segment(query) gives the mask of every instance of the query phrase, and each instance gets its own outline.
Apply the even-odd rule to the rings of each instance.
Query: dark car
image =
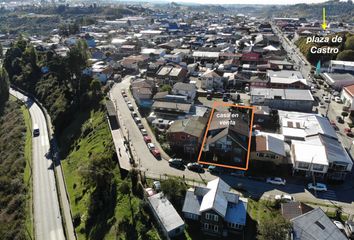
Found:
[[[168,161],[170,166],[180,169],[184,169],[185,167],[182,159],[174,158],[175,159],[171,159]]]
[[[212,100],[212,97],[209,93],[207,96],[207,100]]]
[[[196,163],[189,163],[188,162],[187,167],[189,170],[194,171],[199,173],[203,173],[204,171],[204,170],[200,164]]]
[[[336,118],[337,122],[343,124],[344,122],[343,118],[341,116],[337,116]]]

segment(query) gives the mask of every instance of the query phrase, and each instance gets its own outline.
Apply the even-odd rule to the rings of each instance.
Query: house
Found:
[[[260,135],[256,136],[253,138],[252,147],[250,155],[250,159],[254,160],[252,161],[257,161],[272,162],[277,165],[282,164],[286,164],[287,162],[285,149],[284,142],[284,138],[282,135],[276,136],[276,134],[270,135],[271,134],[266,134],[264,135]]]
[[[131,70],[138,71],[140,66],[142,66],[147,62],[148,58],[147,56],[139,55],[134,55],[127,57],[123,58],[120,62],[120,65],[124,68]]]
[[[206,187],[197,187],[188,189],[186,194],[182,211],[186,220],[195,221],[200,222],[201,229],[204,234],[218,237],[227,236],[231,234],[238,233],[244,229],[246,225],[247,209],[247,199],[241,198],[238,194],[231,191],[231,187],[220,178],[216,178],[208,183]]]
[[[270,108],[283,110],[294,111],[312,112],[313,105],[314,99],[310,91],[311,90],[299,89],[280,89],[258,88],[252,88],[251,91],[251,101],[250,101],[252,105],[262,105],[269,106]]]
[[[338,181],[343,181],[351,170],[353,166],[353,162],[347,152],[338,140],[338,136],[327,118],[321,116],[313,113],[306,113],[294,112],[278,111],[280,126],[280,131],[284,136],[285,142],[291,143],[290,152],[290,156],[293,166],[293,173],[310,177],[314,175],[321,178],[325,178]]]
[[[249,145],[250,129],[250,119],[249,114],[236,111],[214,111],[214,115],[209,125],[209,128],[203,150],[203,161],[220,164],[238,166],[246,162]]]
[[[301,202],[293,201],[291,202],[289,202],[281,203],[281,213],[284,218],[289,221],[294,218],[304,214],[312,210],[313,210],[313,208]]]
[[[327,83],[330,86],[334,89],[338,91],[341,91],[343,87],[347,86],[352,85],[354,84],[354,75],[353,75],[349,73],[322,73],[320,74]]]
[[[186,119],[179,120],[175,120],[171,125],[166,134],[167,140],[171,148],[176,152],[182,151],[185,153],[196,153],[200,148],[204,134],[207,122],[207,117],[199,117],[193,116]]]
[[[294,66],[294,64],[290,62],[286,61],[276,60],[269,60],[268,62],[273,70],[273,68],[275,68],[281,70],[293,70]]]
[[[330,61],[329,72],[340,73],[350,73],[354,74],[354,61],[344,61],[332,60]]]
[[[302,76],[301,72],[297,71],[282,70],[280,71],[267,70],[267,74],[268,86],[270,88],[291,89],[291,88],[298,89],[305,89],[309,88],[307,82],[307,80]]]
[[[172,93],[176,95],[180,95],[187,96],[188,100],[193,101],[196,95],[196,86],[193,84],[189,83],[185,83],[177,82],[177,83],[173,85],[172,92]]]
[[[152,97],[155,90],[153,82],[145,80],[146,79],[137,79],[131,83],[131,91],[134,98],[138,106],[145,107],[150,107],[153,103]]]
[[[167,66],[162,66],[158,71],[156,74],[156,78],[157,78],[159,84],[168,84],[172,85],[176,83],[176,82],[180,82],[184,81],[187,76],[188,72],[187,69],[179,67]]]
[[[200,51],[194,51],[192,55],[195,61],[209,62],[213,62],[218,61],[220,56],[220,52],[216,52]]]
[[[343,88],[340,95],[342,101],[344,105],[350,108],[351,109],[353,108],[354,90],[354,83],[353,85],[349,85],[344,87]]]
[[[169,239],[183,234],[185,226],[183,219],[181,218],[176,210],[167,198],[161,192],[148,197],[148,201],[147,201],[152,211],[154,216],[161,227],[162,231],[167,239]]]
[[[200,79],[201,79],[201,88],[209,90],[218,89],[223,89],[224,87],[224,80],[219,74],[215,72],[215,70],[208,69],[205,73],[203,73]]]
[[[319,239],[334,240],[346,240],[347,238],[338,228],[332,221],[332,220],[328,218],[321,208],[317,208],[313,210],[299,216],[291,219],[290,221],[292,225],[292,230],[291,234],[290,239],[299,240]]]

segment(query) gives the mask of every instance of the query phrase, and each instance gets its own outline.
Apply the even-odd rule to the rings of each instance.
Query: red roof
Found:
[[[258,61],[260,57],[260,54],[259,53],[249,52],[251,53],[247,53],[243,54],[241,60],[244,61]]]
[[[345,85],[344,90],[353,97],[354,95],[354,83],[353,85],[346,86]]]

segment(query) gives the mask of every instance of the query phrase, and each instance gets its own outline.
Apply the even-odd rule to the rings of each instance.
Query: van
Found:
[[[33,137],[39,136],[40,135],[40,131],[38,126],[39,125],[35,123],[33,126]]]

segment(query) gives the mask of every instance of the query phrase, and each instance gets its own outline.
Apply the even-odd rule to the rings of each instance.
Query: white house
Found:
[[[223,89],[224,83],[223,79],[220,75],[215,72],[215,70],[208,69],[201,77],[201,87],[204,89],[210,90],[215,89]]]
[[[191,101],[195,98],[196,94],[196,87],[194,84],[178,82],[177,83],[173,85],[172,93],[176,95],[180,95],[187,96],[188,100],[192,100]]]
[[[351,107],[353,105],[354,91],[354,85],[344,86],[341,92],[341,99],[345,106]]]

